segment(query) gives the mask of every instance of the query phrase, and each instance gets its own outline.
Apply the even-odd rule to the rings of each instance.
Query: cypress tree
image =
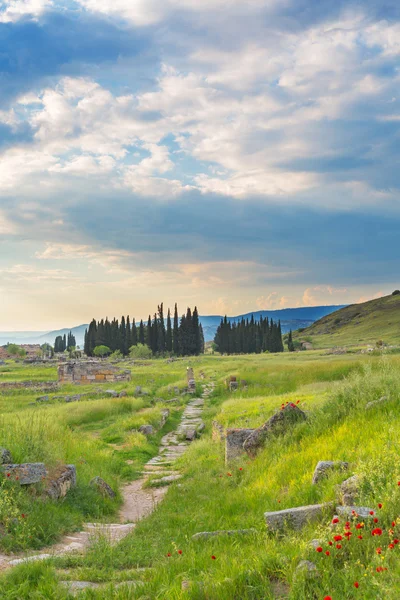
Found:
[[[177,304],[175,304],[174,314],[173,331],[173,353],[177,356],[178,356],[180,352],[179,328],[178,311]]]
[[[167,319],[166,340],[166,344],[165,342],[167,352],[171,353],[173,348],[172,328],[171,319],[170,309],[168,307]]]
[[[138,334],[136,325],[135,318],[133,318],[131,330],[131,346],[136,346],[138,342]],[[141,324],[143,328],[143,323],[141,320]]]
[[[145,328],[143,322],[143,320],[140,321],[139,330],[139,343],[144,345],[145,343]]]
[[[160,353],[164,353],[165,349],[165,340],[166,336],[164,316],[163,309],[163,302],[158,307],[158,311],[157,334],[157,351]],[[157,317],[156,320],[157,322]]]

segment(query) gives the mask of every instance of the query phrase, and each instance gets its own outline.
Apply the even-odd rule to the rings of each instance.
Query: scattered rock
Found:
[[[168,475],[159,479],[154,480],[150,482],[150,486],[156,487],[160,485],[161,484],[163,485],[172,483],[182,478],[182,474],[177,474],[175,475]]]
[[[389,398],[386,396],[384,396],[379,399],[375,401],[368,402],[365,407],[365,410],[368,410],[380,405],[381,405],[389,401]]]
[[[8,564],[10,566],[15,566],[29,562],[39,561],[42,560],[46,560],[53,557],[49,554],[36,554],[38,555],[27,556],[23,558],[11,560]]]
[[[275,531],[283,529],[287,526],[296,530],[300,529],[308,523],[320,519],[328,510],[332,508],[330,504],[316,504],[318,505],[313,505],[298,507],[279,511],[269,512],[265,512],[264,517],[267,525],[270,530]]]
[[[97,476],[90,481],[90,485],[95,488],[104,496],[106,496],[110,498],[115,498],[116,496],[115,492],[113,490],[101,477]]]
[[[286,405],[276,413],[263,425],[250,434],[243,444],[244,448],[249,455],[254,456],[259,448],[262,446],[267,438],[272,435],[281,435],[286,433],[289,427],[301,421],[305,421],[307,418],[306,414],[296,405],[292,403]]]
[[[37,398],[36,401],[38,403],[46,403],[50,400],[48,395],[44,395]]]
[[[296,569],[294,575],[295,580],[300,576],[308,578],[315,577],[319,575],[318,569],[314,563],[308,560],[301,560]]]
[[[371,519],[374,517],[369,513],[374,512],[372,508],[367,507],[353,506],[337,506],[336,508],[337,514],[340,518],[340,516],[347,518],[351,518],[355,512],[362,519]]]
[[[359,476],[353,474],[353,476],[344,481],[341,485],[337,487],[338,492],[339,500],[342,504],[346,506],[354,504],[359,496],[361,483]]]
[[[10,474],[10,478],[18,481],[22,485],[28,485],[38,483],[46,477],[47,473],[44,463],[25,463],[23,464],[4,464],[1,468],[6,475]]]
[[[148,424],[147,425],[143,425],[139,428],[139,432],[146,436],[153,435],[155,432],[154,428],[152,425]]]
[[[160,425],[160,429],[163,428],[167,421],[170,414],[170,413],[169,409],[163,409],[161,413]]]
[[[61,581],[60,584],[67,589],[70,594],[75,596],[79,594],[82,590],[91,589],[97,589],[101,587],[98,583],[83,581]]]
[[[236,381],[231,381],[229,384],[229,390],[232,392],[236,391],[238,388],[238,382]]]
[[[67,465],[62,467],[56,477],[49,481],[47,488],[45,493],[54,500],[57,500],[65,497],[68,491],[72,488],[76,486],[76,482],[77,478],[75,465]]]
[[[120,392],[119,395],[120,398],[125,397],[127,396],[127,392],[124,390]]]
[[[317,484],[320,480],[324,478],[328,475],[329,471],[336,470],[347,470],[349,465],[347,462],[337,461],[319,461],[315,469],[313,476],[312,483]]]
[[[0,464],[11,464],[12,462],[12,458],[11,453],[8,449],[4,448],[0,448]]]
[[[240,428],[230,428],[225,430],[225,459],[227,463],[243,455],[244,451],[244,443],[255,430],[254,429]]]
[[[105,393],[106,394],[115,398],[119,397],[119,393],[114,390],[106,390]]]
[[[192,540],[203,539],[207,539],[211,537],[222,536],[248,535],[257,533],[256,529],[242,529],[240,530],[223,530],[208,532],[200,532],[192,535]]]
[[[321,541],[318,539],[314,539],[310,541],[310,546],[315,550],[320,546],[322,545]]]
[[[196,429],[187,429],[185,433],[185,439],[189,441],[194,441],[196,438],[197,432],[196,434]]]
[[[135,396],[143,394],[142,393],[142,387],[140,386],[136,386],[135,391]]]

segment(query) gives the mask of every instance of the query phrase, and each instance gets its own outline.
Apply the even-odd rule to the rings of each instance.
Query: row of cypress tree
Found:
[[[70,331],[67,338],[66,333],[62,336],[57,336],[55,340],[54,347],[54,353],[60,353],[66,351],[64,350],[69,350],[76,347],[76,341],[75,337],[72,333],[72,331]]]
[[[259,353],[267,351],[273,353],[285,351],[284,350],[280,320],[277,324],[271,319],[260,317],[260,321],[255,321],[253,314],[250,320],[242,318],[240,322],[235,322],[231,323],[226,316],[222,319],[215,336],[214,343],[219,352],[228,354],[251,353]]]
[[[204,352],[204,339],[202,327],[199,321],[199,316],[196,306],[193,311],[189,307],[186,313],[179,320],[177,303],[175,307],[173,319],[169,308],[165,320],[163,302],[153,316],[149,315],[146,325],[142,319],[138,326],[134,319],[130,322],[130,317],[122,317],[120,321],[114,318],[111,322],[108,318],[98,321],[93,319],[85,333],[84,352],[91,357],[96,346],[108,346],[112,352],[119,350],[124,356],[128,355],[130,348],[138,343],[147,345],[154,355],[171,354],[178,356],[198,355]]]

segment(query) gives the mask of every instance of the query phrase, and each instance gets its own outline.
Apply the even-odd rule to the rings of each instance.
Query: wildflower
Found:
[[[325,552],[326,556],[330,556],[330,551],[328,550]]]
[[[391,542],[388,546],[389,549],[394,549],[395,545],[392,543]]]
[[[178,550],[178,554],[181,555],[182,555],[182,550]]]
[[[392,527],[395,527],[396,526],[396,522],[394,521],[392,521]]]
[[[332,524],[335,524],[339,523],[339,519],[336,517],[332,520]]]
[[[393,542],[396,546],[399,542],[399,541],[397,538],[393,540]]]
[[[216,558],[213,554],[211,557],[212,560],[216,560]]]
[[[383,505],[382,503],[378,503],[378,508],[381,509]]]
[[[26,515],[25,514],[21,514],[21,517],[24,518],[25,518]]]
[[[239,471],[242,471],[244,469],[241,467],[240,466]]]
[[[359,540],[363,539],[363,536],[361,535],[356,536],[359,538],[357,539],[361,539]]]
[[[8,479],[11,475],[10,473],[7,473],[7,474]]]
[[[341,544],[337,544],[336,547],[337,549],[341,549],[342,547],[342,545]]]
[[[376,529],[373,529],[371,533],[373,537],[374,536],[378,536],[382,535],[383,532],[382,529],[378,528],[374,528]]]
[[[171,557],[171,553],[167,553],[167,557]]]
[[[351,535],[352,537],[352,532],[350,531],[346,531],[344,534],[345,537],[347,537],[347,539],[350,539]]]
[[[317,552],[320,553],[324,550],[323,549],[321,546],[318,546],[316,549]]]
[[[364,528],[364,523],[359,523],[356,525],[356,529],[360,529]]]
[[[333,600],[331,596],[327,596],[323,599],[326,600]]]
[[[377,554],[379,554],[379,556],[382,552],[381,548],[379,546],[376,550]]]
[[[351,526],[350,522],[346,522],[345,525],[346,528],[350,528]]]
[[[332,546],[333,544],[332,540],[331,542],[330,540],[328,543],[329,546]]]
[[[233,475],[231,473],[227,473],[227,476],[231,477]]]
[[[360,583],[356,582],[355,581],[354,586],[357,590],[359,588],[359,584]]]
[[[372,516],[375,514],[373,510],[369,511],[369,514]]]
[[[379,519],[378,518],[374,518],[373,521],[375,524],[379,522]]]
[[[337,542],[342,540],[344,538],[340,535],[336,535],[335,537],[334,535],[334,540],[337,541]]]
[[[296,402],[297,406],[300,402],[300,400],[297,400]]]
[[[19,480],[19,476],[17,476],[15,478],[17,482]]]

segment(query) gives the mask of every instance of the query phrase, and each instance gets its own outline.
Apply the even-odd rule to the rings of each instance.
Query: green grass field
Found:
[[[128,391],[126,398],[108,399],[88,388],[79,388],[78,392],[92,391],[87,400],[71,405],[56,404],[29,406],[37,395],[24,391],[3,392],[0,398],[1,413],[0,445],[10,448],[17,461],[43,461],[47,464],[76,463],[79,485],[64,503],[45,502],[18,490],[0,502],[0,517],[4,523],[9,506],[27,514],[20,532],[13,529],[0,538],[3,550],[43,546],[89,519],[112,519],[120,500],[104,502],[87,485],[92,476],[100,475],[116,488],[137,476],[146,460],[157,453],[160,434],[149,442],[140,434],[130,432],[140,424],[156,421],[164,402],[152,403],[153,398],[169,399],[174,395],[168,386],[184,386],[186,366],[193,366],[199,384],[199,373],[204,372],[204,382],[215,381],[215,391],[203,410],[207,428],[179,462],[184,478],[170,487],[162,504],[115,548],[100,538],[87,554],[16,567],[0,578],[0,597],[6,600],[45,599],[66,600],[71,597],[58,581],[68,579],[105,583],[105,588],[83,592],[79,597],[89,599],[141,600],[160,599],[259,600],[263,599],[314,600],[389,599],[400,598],[400,544],[388,549],[389,542],[400,535],[399,438],[400,356],[333,355],[306,353],[228,357],[210,356],[173,362],[154,360],[132,367],[132,383],[112,387]],[[355,534],[338,549],[327,544],[332,540],[329,517],[298,532],[289,531],[281,535],[268,533],[263,512],[335,500],[335,486],[347,476],[336,472],[315,487],[310,482],[318,460],[344,460],[350,462],[349,475],[357,473],[362,480],[360,504],[374,508],[384,533],[377,540],[370,532],[372,526],[366,523],[361,541]],[[211,440],[211,420],[233,427],[255,427],[264,423],[285,401],[298,401],[309,417],[306,422],[296,425],[286,436],[270,440],[254,460],[246,456],[226,467],[223,444]],[[55,373],[44,368],[15,365],[0,368],[0,380],[28,380],[34,376],[43,381],[55,379]],[[251,528],[256,532],[250,536],[222,537],[194,541],[190,538],[195,532]],[[296,574],[296,565],[305,558],[316,563],[319,575],[312,579]],[[224,380],[231,374],[247,382],[247,390],[229,394]],[[385,395],[389,397],[386,403],[366,412],[364,405]],[[177,406],[164,432],[175,427],[182,406]],[[317,537],[325,550],[318,554],[308,543]],[[135,398],[133,392],[138,384],[150,393],[143,398]],[[123,581],[138,581],[136,588],[119,586]],[[73,386],[65,386],[61,393],[68,393]]]
[[[389,296],[350,306],[335,312],[321,319],[303,331],[293,333],[293,340],[310,341],[314,348],[324,348],[375,345],[380,340],[387,344],[400,345],[400,294]]]

